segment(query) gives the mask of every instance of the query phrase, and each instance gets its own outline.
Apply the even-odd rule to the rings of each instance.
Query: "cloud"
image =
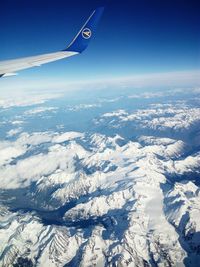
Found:
[[[117,110],[113,112],[104,113],[102,116],[103,117],[117,117],[122,118],[127,115],[129,114],[124,110],[120,109],[121,110]]]
[[[0,166],[10,162],[12,161],[12,159],[24,154],[26,151],[26,146],[24,145],[20,145],[16,144],[13,146],[11,142],[2,141],[1,143],[0,141]]]
[[[106,98],[100,99],[99,98],[97,103],[84,104],[80,104],[73,106],[69,106],[68,105],[67,110],[72,111],[88,110],[90,109],[97,108],[101,108],[103,103],[111,103],[119,101],[122,97],[114,97],[116,98],[112,98],[104,99]]]
[[[49,111],[54,111],[54,112],[59,108],[53,107],[48,107],[40,106],[38,107],[37,107],[33,109],[29,110],[24,113],[26,115],[34,115],[39,113],[43,113]]]
[[[95,104],[81,104],[73,106],[66,108],[70,111],[78,111],[86,109],[86,110],[94,108],[101,107],[101,104],[97,104],[99,103]]]
[[[133,99],[143,98],[146,99],[158,97],[166,96],[166,93],[162,92],[157,92],[155,93],[151,92],[147,92],[143,93],[135,94],[128,96],[128,98]]]
[[[102,77],[95,79],[79,81],[70,81],[63,78],[62,80],[58,80],[54,78],[48,78],[48,82],[46,79],[40,79],[36,80],[20,78],[20,81],[17,77],[1,79],[0,82],[2,91],[1,93],[6,91],[11,93],[17,90],[43,90],[47,90],[52,92],[56,90],[61,90],[62,92],[67,91],[67,92],[77,90],[85,90],[85,88],[97,89],[108,88],[115,86],[115,90],[116,88],[137,87],[149,87],[184,86],[182,87],[198,86],[199,88],[200,82],[200,70],[195,70],[191,71],[176,71],[172,72],[152,73],[148,73],[142,74],[117,77]]]
[[[38,94],[38,92],[34,92],[28,93],[27,91],[20,94],[20,93],[15,95],[15,94],[1,96],[0,103],[0,108],[5,108],[3,109],[14,107],[23,107],[41,104],[43,104],[48,100],[56,98],[61,97],[61,94],[52,94],[48,93]]]
[[[24,123],[24,121],[20,120],[13,120],[15,121],[11,121],[11,124],[15,125],[19,125]]]
[[[11,137],[21,132],[22,130],[22,129],[20,126],[19,128],[13,129],[11,129],[11,130],[7,132],[7,136],[10,137]]]
[[[53,137],[52,142],[55,143],[61,143],[67,141],[74,140],[72,139],[84,137],[84,134],[83,133],[75,132],[65,132],[67,133],[59,134]]]
[[[119,96],[121,97],[118,97],[107,99],[104,98],[99,100],[99,102],[100,102],[103,103],[101,102],[105,103],[109,103],[116,102],[123,98],[124,97]]]
[[[5,177],[7,178],[2,180],[1,188],[14,188],[22,186],[27,186],[33,181],[37,180],[43,175],[48,175],[54,172],[57,168],[63,169],[67,168],[68,160],[72,160],[75,155],[79,155],[81,157],[86,153],[83,148],[81,148],[77,145],[72,143],[67,146],[63,146],[55,143],[62,143],[66,141],[71,141],[77,138],[83,137],[83,134],[76,132],[68,132],[61,134],[55,133],[45,132],[43,133],[31,133],[33,134],[23,133],[21,134],[16,141],[4,141],[0,142],[0,177]],[[18,159],[16,163],[9,165],[12,161],[20,156],[25,155],[28,151],[30,152],[36,147],[41,144],[46,144],[44,143],[49,143],[47,152],[43,152],[28,157],[26,156],[22,159]]]

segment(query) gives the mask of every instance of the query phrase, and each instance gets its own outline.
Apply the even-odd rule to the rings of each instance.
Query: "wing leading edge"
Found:
[[[100,7],[93,11],[93,12],[88,19],[81,29],[67,48],[61,51],[35,56],[21,58],[12,60],[0,61],[0,77],[15,75],[16,73],[14,72],[21,70],[37,66],[40,66],[47,63],[65,58],[82,53],[87,47],[90,41],[93,37],[99,21],[104,9],[103,7]]]

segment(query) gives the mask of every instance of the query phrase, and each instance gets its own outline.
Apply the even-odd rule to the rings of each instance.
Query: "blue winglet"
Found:
[[[93,37],[99,21],[103,12],[104,8],[105,7],[100,7],[93,11],[93,12],[88,19],[77,35],[75,37],[73,40],[66,49],[62,50],[65,51],[71,51],[80,53],[84,51],[87,47],[92,37]]]

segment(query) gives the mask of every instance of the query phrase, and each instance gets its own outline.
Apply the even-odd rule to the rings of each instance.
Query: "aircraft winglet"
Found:
[[[104,7],[100,7],[93,11],[93,12],[88,19],[81,29],[72,41],[67,48],[62,51],[68,51],[82,53],[87,47],[96,30],[98,23],[101,17],[104,10]]]

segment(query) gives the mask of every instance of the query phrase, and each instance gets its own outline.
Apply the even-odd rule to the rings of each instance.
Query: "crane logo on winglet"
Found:
[[[86,29],[83,29],[82,33],[82,37],[86,39],[89,39],[90,38],[92,34],[90,29],[88,28],[84,28]]]

